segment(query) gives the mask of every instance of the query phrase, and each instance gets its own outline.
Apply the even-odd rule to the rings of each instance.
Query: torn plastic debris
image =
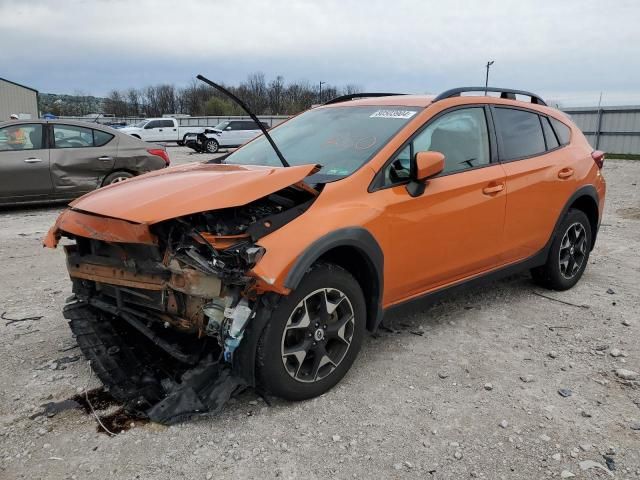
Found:
[[[148,341],[136,341],[136,332],[127,326],[126,321],[106,320],[111,315],[74,298],[63,311],[85,357],[90,360],[93,370],[114,397],[125,405],[127,411],[166,425],[186,420],[194,416],[219,413],[231,396],[243,390],[247,385],[246,380],[235,374],[231,364],[221,361],[217,355],[210,354],[194,365],[177,368],[175,360],[162,361],[163,356],[156,345]],[[155,358],[154,366],[149,365],[148,358]]]

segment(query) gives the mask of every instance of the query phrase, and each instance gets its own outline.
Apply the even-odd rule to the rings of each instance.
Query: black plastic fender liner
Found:
[[[250,319],[244,332],[242,341],[234,353],[233,362],[233,373],[244,380],[248,386],[256,388],[256,362],[258,345],[263,332],[271,317],[272,312],[277,306],[280,295],[273,293],[266,293],[255,300],[260,303],[256,309],[256,316]]]
[[[576,201],[582,197],[589,197],[595,204],[596,211],[598,212],[598,218],[597,225],[592,225],[592,250],[595,245],[597,234],[599,230],[601,220],[603,212],[600,211],[599,206],[599,197],[595,186],[591,185],[584,185],[573,193],[566,202],[556,222],[555,226],[548,244],[550,246],[564,217],[570,208]]]
[[[187,420],[196,415],[213,415],[221,412],[224,406],[234,393],[242,389],[246,384],[241,378],[232,375],[230,366],[216,361],[210,361],[198,366],[186,373],[182,380],[182,386],[169,393],[164,399],[149,409],[146,413],[151,421],[166,424],[172,424]]]
[[[347,227],[330,232],[317,240],[304,250],[288,273],[284,283],[286,288],[295,289],[311,266],[323,255],[336,248],[343,247],[350,247],[355,248],[366,262],[369,275],[373,281],[372,294],[366,299],[367,305],[367,330],[374,331],[379,325],[383,317],[382,302],[382,297],[384,289],[384,256],[383,252],[374,236],[366,229],[362,227]]]

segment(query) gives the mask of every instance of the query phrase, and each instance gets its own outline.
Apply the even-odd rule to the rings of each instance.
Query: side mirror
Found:
[[[424,192],[425,186],[425,181],[443,171],[445,157],[442,153],[433,151],[426,151],[424,152],[419,152],[415,154],[411,180],[406,187],[409,194],[413,197],[419,196]]]
[[[229,131],[233,129],[231,128],[233,127],[229,126],[225,128],[225,131]]]
[[[433,151],[428,151],[424,152],[418,152],[415,156],[415,180],[419,181],[423,181],[442,172],[444,168],[444,163],[445,157],[442,153]]]

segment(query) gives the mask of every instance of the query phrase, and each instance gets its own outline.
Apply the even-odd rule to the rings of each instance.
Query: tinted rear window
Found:
[[[100,147],[105,145],[113,139],[115,137],[112,134],[98,130],[93,130],[94,144],[95,147]]]
[[[558,147],[559,143],[547,117],[540,117],[543,125],[543,128],[547,145],[547,149],[550,150]]]
[[[541,124],[538,115],[534,113],[520,110],[505,108],[495,108],[495,120],[502,147],[502,160],[511,160],[536,155],[545,151],[545,143]]]
[[[563,123],[559,121],[554,118],[550,118],[551,122],[559,140],[561,145],[565,145],[569,143],[570,139],[570,128]]]

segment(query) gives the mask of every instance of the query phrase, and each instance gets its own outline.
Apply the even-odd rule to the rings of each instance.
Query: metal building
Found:
[[[594,107],[572,108],[563,109],[565,113],[569,114],[575,123],[583,132],[593,147],[608,153],[640,155],[640,106],[616,106],[614,107]]]
[[[39,117],[38,110],[38,91],[32,88],[1,78],[0,79],[0,122],[8,120],[11,114],[18,114],[21,119],[36,119]]]

